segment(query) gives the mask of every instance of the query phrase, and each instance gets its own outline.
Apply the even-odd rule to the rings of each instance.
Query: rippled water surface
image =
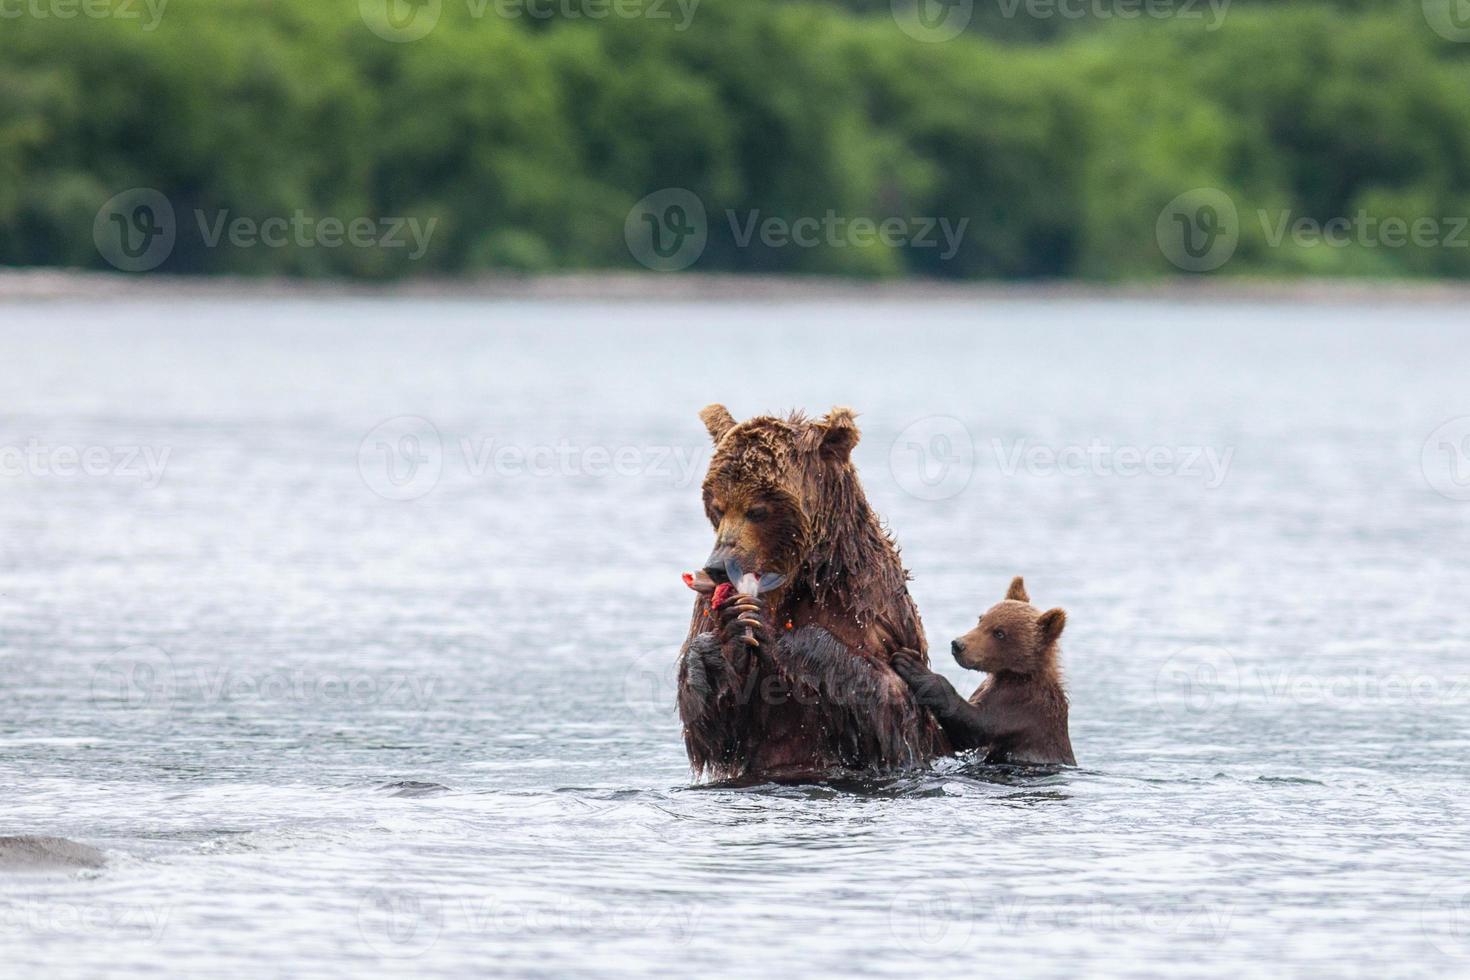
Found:
[[[0,305],[0,834],[60,835],[104,850],[103,870],[0,877],[0,935],[8,975],[630,974],[1085,975],[1441,975],[1470,972],[1470,659],[1470,420],[1470,357],[1460,309],[1439,306],[1325,307],[1107,301],[595,305],[391,300],[184,300]],[[803,787],[700,788],[691,784],[672,704],[672,667],[691,604],[679,578],[711,545],[697,495],[708,443],[695,411],[716,399],[746,414],[849,403],[863,414],[857,461],[871,500],[901,542],[930,640],[939,653],[1022,572],[1037,603],[1069,610],[1063,644],[1080,769],[1037,775],[950,761],[931,772]],[[967,692],[980,680],[940,655],[938,666]]]

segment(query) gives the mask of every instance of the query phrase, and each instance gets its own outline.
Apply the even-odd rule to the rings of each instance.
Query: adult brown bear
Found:
[[[927,656],[924,634],[897,548],[868,505],[849,455],[860,437],[851,409],[837,408],[817,422],[796,413],[784,418],[760,416],[738,424],[725,407],[713,404],[699,413],[716,446],[703,487],[704,506],[717,537],[704,571],[715,583],[724,582],[732,558],[744,572],[784,575],[784,584],[755,598],[739,597],[713,608],[709,592],[699,595],[679,662],[678,702],[688,754],[696,773],[717,778],[805,778],[840,769],[879,770],[919,764],[950,750],[943,732],[888,664],[893,652],[906,648]]]

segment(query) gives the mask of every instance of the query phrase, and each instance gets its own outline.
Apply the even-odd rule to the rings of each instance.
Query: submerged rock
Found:
[[[450,788],[439,783],[406,780],[385,783],[377,787],[378,791],[394,797],[416,797],[433,796],[450,792]]]
[[[13,871],[39,871],[65,869],[98,868],[105,864],[104,854],[95,848],[62,838],[38,836],[0,836],[0,872]]]

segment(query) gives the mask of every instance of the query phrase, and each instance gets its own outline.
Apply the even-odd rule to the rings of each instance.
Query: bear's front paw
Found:
[[[922,661],[919,654],[915,651],[907,649],[902,649],[895,652],[891,657],[890,664],[892,668],[911,688],[919,686],[929,678],[931,672]]]
[[[947,702],[948,682],[940,675],[933,672],[921,661],[918,653],[911,650],[901,650],[894,653],[890,662],[892,668],[906,684],[912,693],[915,701],[919,704],[932,709],[942,708]]]
[[[764,605],[754,596],[737,595],[718,609],[720,620],[720,641],[739,670],[743,670],[743,664],[751,652],[771,648],[772,637]]]

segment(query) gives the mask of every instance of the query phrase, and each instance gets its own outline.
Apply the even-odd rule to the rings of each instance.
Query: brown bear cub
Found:
[[[918,656],[904,649],[893,654],[892,667],[914,692],[918,702],[931,709],[956,750],[985,748],[987,763],[1076,765],[1068,730],[1068,701],[1062,685],[1058,662],[1058,642],[1067,617],[1060,607],[1043,612],[1030,605],[1022,577],[1015,577],[1004,600],[988,610],[980,619],[977,627],[952,643],[953,656],[961,666],[990,674],[968,701],[962,699],[947,679],[929,670]]]

